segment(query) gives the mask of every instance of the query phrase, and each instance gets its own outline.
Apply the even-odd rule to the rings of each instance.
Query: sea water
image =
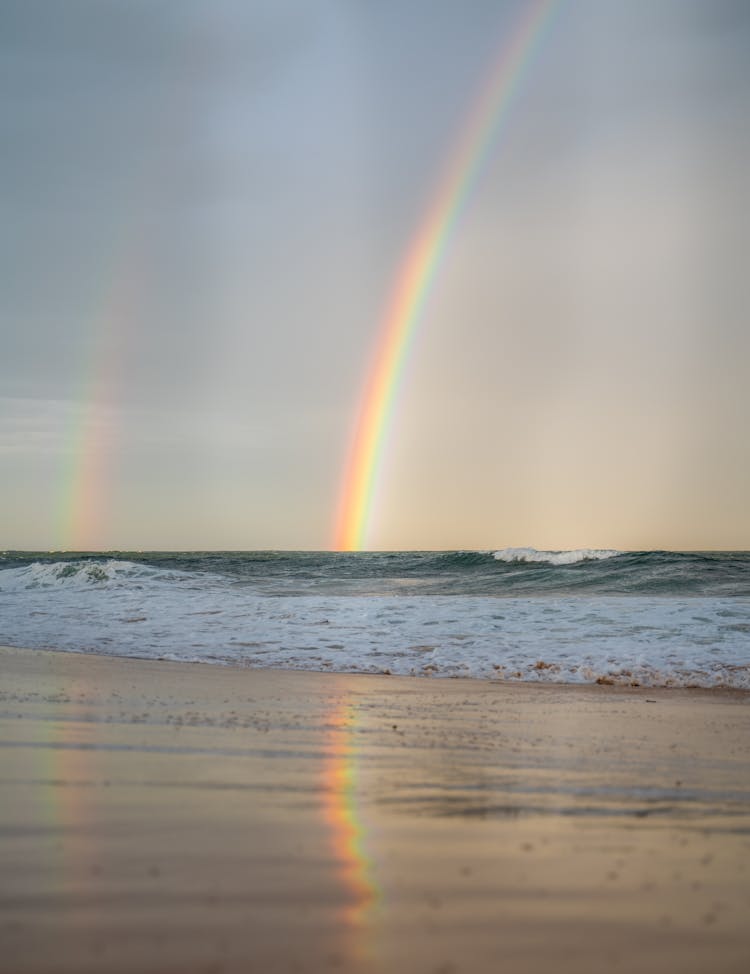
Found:
[[[588,550],[549,552],[517,548],[483,552],[316,553],[312,552],[82,553],[0,553],[0,644],[111,655],[263,667],[538,681],[750,688],[750,552],[689,553]]]

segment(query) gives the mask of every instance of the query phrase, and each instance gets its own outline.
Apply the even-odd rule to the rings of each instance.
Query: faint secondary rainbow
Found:
[[[487,79],[481,88],[423,219],[400,265],[379,331],[344,474],[333,547],[338,550],[359,550],[364,546],[385,445],[404,368],[431,289],[453,229],[482,168],[498,137],[520,83],[559,0],[532,0],[525,4],[519,21],[503,42]]]
[[[143,230],[130,218],[114,227],[94,278],[89,307],[83,321],[79,369],[71,392],[68,423],[62,443],[63,451],[58,493],[57,526],[59,548],[67,550],[95,550],[106,546],[112,499],[113,474],[121,438],[118,404],[124,385],[126,354],[139,318],[139,301],[144,281]],[[136,185],[134,196],[142,196],[140,186]]]
[[[82,384],[77,403],[71,406],[71,419],[66,439],[66,466],[62,476],[59,517],[61,548],[71,550],[94,549],[100,545],[104,516],[104,503],[112,454],[114,449],[113,438],[116,432],[111,421],[112,409],[106,405],[115,384],[115,364],[111,349],[104,350],[101,346],[111,344],[114,329],[110,326],[101,328],[102,334],[99,339],[90,341],[90,362],[87,371],[91,378]]]
[[[179,145],[183,126],[192,126],[193,105],[187,98],[175,100],[175,91],[188,89],[167,83],[151,98],[149,114],[143,118],[141,165],[131,167],[118,210],[113,215],[108,241],[99,254],[99,266],[92,269],[90,303],[85,312],[77,373],[71,391],[68,423],[63,436],[56,524],[59,548],[70,550],[98,550],[111,547],[114,500],[113,489],[122,440],[122,400],[127,389],[126,370],[136,335],[143,324],[142,300],[152,282],[150,272],[151,213],[157,210],[163,189],[173,178],[171,155],[158,148]],[[184,45],[165,50],[164,67],[179,77],[193,77],[199,59],[201,71],[208,69],[204,51],[192,42],[192,33],[186,32]]]

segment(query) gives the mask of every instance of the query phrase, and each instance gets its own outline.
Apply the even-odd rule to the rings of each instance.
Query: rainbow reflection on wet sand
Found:
[[[328,718],[327,751],[323,772],[324,788],[324,816],[331,829],[331,842],[334,858],[349,901],[343,911],[343,922],[354,931],[353,949],[358,956],[365,957],[371,954],[374,941],[372,934],[375,917],[381,903],[381,894],[367,846],[367,831],[363,821],[359,802],[360,784],[360,752],[357,737],[357,707],[344,698]]]

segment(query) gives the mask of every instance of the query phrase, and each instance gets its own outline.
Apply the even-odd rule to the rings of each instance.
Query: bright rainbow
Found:
[[[447,243],[473,186],[496,141],[521,80],[558,0],[530,0],[525,6],[519,23],[504,41],[492,69],[470,113],[467,123],[434,194],[434,198],[400,266],[380,330],[345,471],[333,547],[338,550],[361,550],[365,542],[386,439],[390,427],[401,379],[432,285],[445,254]]]

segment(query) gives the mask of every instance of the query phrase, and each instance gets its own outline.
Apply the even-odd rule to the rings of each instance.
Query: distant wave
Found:
[[[176,586],[183,589],[237,587],[259,595],[289,596],[308,595],[333,596],[459,596],[536,597],[568,595],[689,596],[750,597],[750,552],[711,552],[619,551],[612,549],[539,550],[529,547],[511,547],[493,551],[337,553],[325,552],[167,552],[47,553],[0,552],[0,594],[33,590],[82,592],[138,590]]]
[[[505,562],[548,563],[554,565],[567,565],[589,560],[603,560],[622,554],[620,551],[611,549],[578,549],[562,551],[542,551],[532,548],[504,548],[493,553],[493,557],[497,560]]]

